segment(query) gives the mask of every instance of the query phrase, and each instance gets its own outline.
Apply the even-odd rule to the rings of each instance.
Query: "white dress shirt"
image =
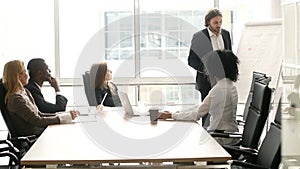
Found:
[[[221,30],[220,33],[217,35],[216,35],[208,28],[207,27],[208,31],[211,41],[211,45],[212,43],[213,50],[224,50],[225,48],[223,38],[221,33],[223,32]]]
[[[228,131],[233,132],[238,132],[236,117],[237,106],[238,100],[238,95],[237,90],[234,84],[230,79],[225,78],[218,81],[216,85],[211,89],[209,93],[203,101],[201,105],[188,110],[184,110],[176,113],[172,113],[172,118],[178,120],[185,120],[196,121],[198,120],[209,112],[211,114],[210,121],[210,126],[208,126],[208,130],[215,130],[215,129]],[[221,138],[219,137],[215,139],[220,143],[224,145],[232,145],[238,143],[240,139],[236,139]]]

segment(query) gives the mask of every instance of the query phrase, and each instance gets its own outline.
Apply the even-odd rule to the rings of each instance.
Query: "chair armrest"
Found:
[[[208,133],[225,133],[225,130],[222,130],[217,129],[213,130],[207,130]]]
[[[29,135],[31,136],[26,136],[10,138],[9,140],[13,143],[14,147],[18,148],[18,149],[20,153],[19,157],[23,157],[30,148],[34,143],[37,139],[38,138],[34,135]]]
[[[237,120],[238,125],[244,126],[245,125],[245,121],[243,120]]]
[[[23,141],[23,140],[27,142],[31,145],[37,140],[37,136],[35,135],[29,135],[31,136],[22,137],[18,137],[18,139]]]
[[[28,136],[24,136],[11,138],[8,140],[11,140],[13,142],[21,142],[19,141],[24,142],[25,142],[29,144],[30,145],[32,145],[37,139],[36,135],[30,135]]]
[[[256,161],[258,155],[258,151],[254,149],[249,149],[241,148],[241,146],[237,146],[223,145],[223,147],[230,155],[231,153],[232,159],[237,160],[245,160],[245,158],[248,162],[252,162]]]
[[[213,137],[217,137],[230,138],[229,134],[224,133],[220,133],[210,132],[208,133]]]
[[[233,132],[222,130],[217,129],[213,130],[207,130],[208,133],[223,133],[233,135],[241,135],[241,133],[237,132]]]
[[[258,150],[250,148],[248,148],[240,146],[233,146],[223,145],[223,148],[228,151],[232,151],[240,153],[246,155],[254,157],[256,157],[258,153]]]
[[[212,137],[216,137],[231,138],[242,138],[242,135],[239,133],[235,132],[231,132],[223,131],[222,133],[213,131],[209,132],[208,132]]]
[[[257,155],[258,151],[257,149],[247,147],[239,146],[239,149],[244,150],[246,152],[252,153],[256,153]]]
[[[250,163],[237,160],[233,160],[228,163],[231,163],[231,166],[241,166],[249,168],[258,169],[269,169],[265,167],[260,165]]]

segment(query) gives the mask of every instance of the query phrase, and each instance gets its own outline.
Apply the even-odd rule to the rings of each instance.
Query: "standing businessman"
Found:
[[[205,58],[208,54],[210,52],[214,50],[222,50],[226,49],[228,50],[232,50],[231,38],[229,32],[226,30],[221,28],[222,22],[222,13],[217,9],[210,9],[205,16],[205,26],[206,28],[194,34],[193,37],[188,58],[188,64],[192,67],[197,71],[196,80],[196,89],[200,91],[201,95],[202,102],[208,94],[212,87],[215,83],[215,81],[209,77],[205,68]],[[202,118],[202,126],[206,128],[209,124],[209,119],[211,115],[207,114],[208,115]]]
[[[37,106],[40,111],[46,113],[54,113],[64,111],[66,110],[67,100],[68,102],[67,98],[60,94],[60,89],[57,80],[51,76],[51,70],[49,69],[47,64],[46,64],[44,59],[38,58],[34,58],[29,61],[27,67],[29,74],[30,77],[29,82],[25,87],[29,90],[32,95]],[[42,86],[45,81],[48,81],[50,84],[54,89],[56,93],[56,103],[51,103],[45,100],[43,95],[41,91]]]

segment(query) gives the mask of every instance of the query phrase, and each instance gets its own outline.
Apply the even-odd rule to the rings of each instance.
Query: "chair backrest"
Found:
[[[6,94],[6,90],[3,83],[2,82],[1,80],[0,85],[0,103],[1,113],[8,129],[8,130],[10,137],[17,137],[18,135],[15,128],[14,127],[8,111],[5,104],[4,99],[4,98]]]
[[[246,103],[245,102],[245,106],[243,116],[243,120],[246,121],[247,116],[249,109],[251,101],[252,103],[252,98],[254,87],[254,85],[255,81],[259,81],[263,83],[269,84],[269,83],[271,80],[271,78],[266,76],[266,74],[264,73],[254,71],[252,75],[252,80],[249,92]]]
[[[271,123],[270,128],[265,137],[258,151],[258,154],[256,164],[261,165],[267,168],[275,169],[279,169],[278,168],[281,161],[281,129],[280,125],[276,125],[275,123]]]
[[[282,102],[283,88],[281,87],[277,87],[275,90],[273,99],[272,104],[272,111],[271,111],[269,116],[272,116],[268,118],[271,120],[269,121],[273,121],[275,124],[280,125],[281,125],[281,121],[282,107]]]
[[[274,123],[275,123],[281,126],[281,120],[282,108],[282,104],[281,106],[282,102],[280,97],[280,101],[279,99],[277,110],[275,116]]]
[[[272,91],[271,90],[268,86],[269,85],[258,81],[255,81],[254,86],[252,101],[249,108],[249,112],[248,112],[243,131],[241,144],[242,146],[256,149],[258,148],[259,140],[265,125],[269,112],[270,103],[271,99],[271,95]]]
[[[89,106],[96,106],[97,104],[95,94],[95,90],[91,88],[90,79],[90,73],[87,71],[82,75],[83,79],[84,87],[86,96],[88,101]]]

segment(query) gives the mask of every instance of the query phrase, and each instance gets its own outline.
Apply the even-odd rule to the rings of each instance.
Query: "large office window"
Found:
[[[2,78],[3,67],[5,63],[11,60],[19,59],[24,61],[26,65],[29,60],[37,57],[46,59],[48,64],[51,69],[53,74],[55,74],[55,63],[54,40],[54,6],[52,1],[28,0],[24,1],[16,0],[4,0],[0,2],[0,64],[0,73]]]
[[[26,62],[33,57],[41,57],[46,59],[54,75],[60,78],[61,84],[68,88],[82,85],[82,74],[89,69],[92,64],[103,60],[107,61],[109,66],[113,71],[113,80],[119,85],[121,90],[126,90],[131,93],[132,99],[148,102],[153,91],[161,90],[166,102],[183,103],[192,103],[197,102],[199,92],[194,90],[195,71],[187,65],[187,58],[190,44],[193,34],[204,27],[204,16],[207,10],[217,6],[221,9],[223,16],[223,28],[231,31],[234,49],[238,47],[239,37],[239,30],[249,18],[253,21],[263,18],[268,19],[268,3],[259,2],[260,8],[254,6],[258,1],[251,2],[235,0],[229,3],[225,1],[197,0],[89,0],[59,0],[51,1],[29,0],[24,1],[16,0],[0,1],[0,36],[0,55],[1,67],[9,60],[16,59],[21,59]],[[67,96],[73,96],[69,92]],[[68,89],[64,91],[72,91]]]
[[[105,59],[105,55],[110,52],[113,56],[115,51],[106,49],[105,46],[108,44],[117,48],[120,50],[121,46],[113,46],[119,41],[123,39],[126,35],[121,32],[113,30],[119,30],[123,25],[114,24],[123,17],[129,16],[127,14],[121,11],[131,11],[130,15],[133,15],[133,0],[87,0],[80,0],[76,1],[70,0],[64,0],[58,2],[59,12],[59,34],[60,74],[60,78],[81,78],[82,72],[89,70],[91,65]],[[105,38],[105,31],[108,25],[111,29],[110,39]],[[132,32],[133,25],[132,27],[133,22],[126,24]],[[110,11],[114,11],[116,13],[107,13]],[[116,58],[117,61],[121,59]]]
[[[284,40],[284,53],[283,68],[282,68],[284,80],[288,85],[285,85],[285,92],[288,94],[297,91],[299,92],[299,82],[300,66],[299,68],[300,62],[300,27],[300,1],[294,1],[284,0],[282,4],[283,8],[283,16],[284,22],[283,26]]]
[[[133,6],[137,1],[113,1],[75,1],[65,1],[59,1],[59,32],[60,78],[75,78],[80,79],[82,74],[94,63],[105,60],[113,71],[114,81],[123,85],[136,84],[137,92],[132,100],[143,100],[148,103],[153,88],[163,91],[164,99],[168,102],[182,103],[181,100],[185,100],[198,99],[198,95],[194,93],[194,77],[195,71],[190,68],[187,64],[187,58],[191,39],[193,34],[203,27],[202,21],[206,10],[213,7],[212,1],[207,1],[200,3],[195,0],[189,0],[189,3],[180,1],[150,1],[139,1],[139,6]],[[168,87],[169,84],[174,85],[185,84],[184,90],[179,90],[175,87]],[[189,96],[180,94],[192,92]],[[121,90],[130,90],[123,86]],[[156,81],[158,85],[151,85]],[[196,3],[200,6],[195,7]],[[159,8],[156,7],[159,2]]]

